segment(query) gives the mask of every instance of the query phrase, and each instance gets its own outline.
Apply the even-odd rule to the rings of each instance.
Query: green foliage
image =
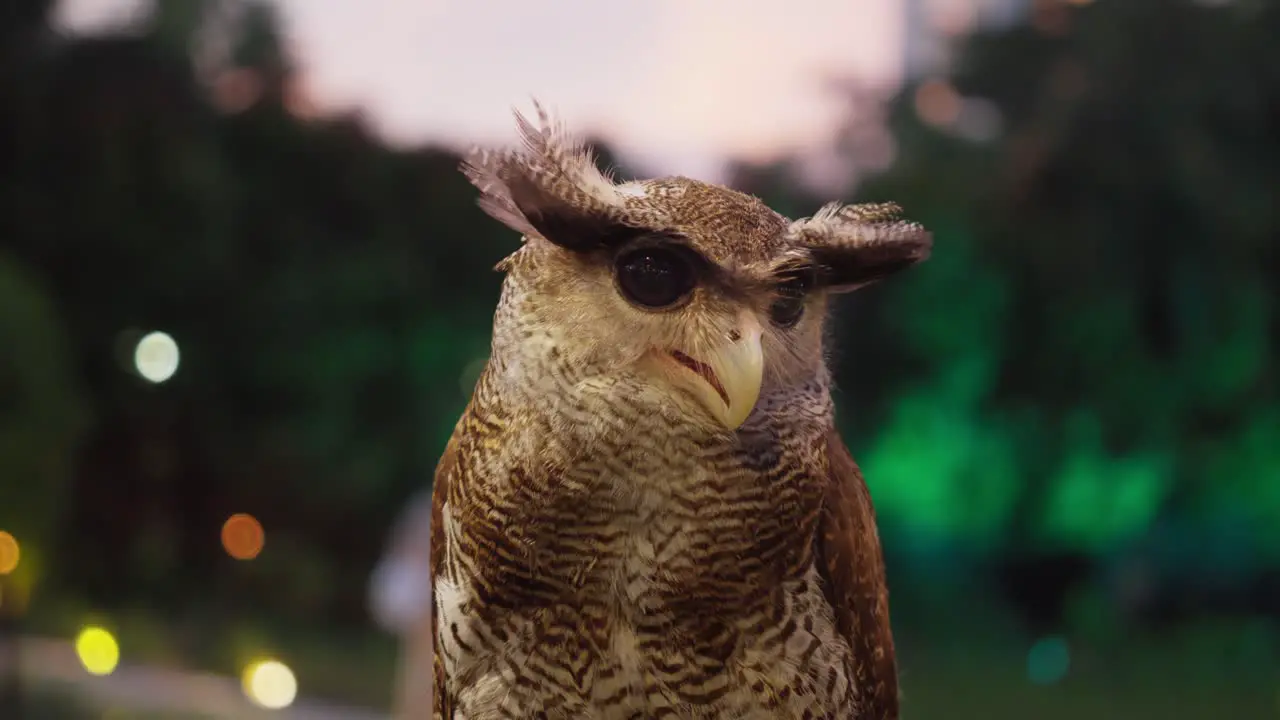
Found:
[[[61,517],[59,500],[71,483],[74,469],[72,460],[89,420],[79,381],[68,360],[68,339],[54,306],[44,288],[27,268],[6,254],[0,253],[0,347],[6,349],[0,355],[0,528],[14,535],[22,546],[26,567],[47,554]]]
[[[424,485],[466,399],[459,378],[488,351],[488,328],[500,278],[490,268],[518,244],[515,235],[483,219],[452,152],[430,149],[395,151],[384,146],[351,117],[306,123],[288,111],[290,73],[281,59],[272,14],[252,7],[232,41],[235,66],[221,69],[227,82],[248,78],[249,106],[222,112],[176,48],[202,14],[193,7],[160,12],[149,35],[86,39],[25,57],[28,73],[3,75],[0,138],[10,162],[0,192],[0,232],[7,253],[0,271],[0,344],[4,386],[23,390],[0,418],[5,480],[0,489],[0,528],[10,514],[30,523],[51,514],[57,500],[68,523],[56,549],[60,581],[99,598],[172,597],[192,589],[206,600],[232,602],[241,592],[234,583],[210,583],[209,572],[229,573],[217,545],[219,526],[231,512],[250,511],[263,519],[269,540],[261,564],[276,568],[277,591],[263,596],[282,612],[308,597],[307,613],[363,618],[363,581],[337,584],[334,577],[364,578],[401,499]],[[151,387],[132,371],[133,342],[152,328],[172,334],[182,351],[179,371],[161,387]],[[94,406],[100,424],[78,456],[74,416],[81,404]],[[55,304],[19,269],[41,267]]]
[[[1280,272],[1273,245],[1280,232],[1274,189],[1280,186],[1280,141],[1266,121],[1280,105],[1280,78],[1274,40],[1280,17],[1273,5],[1233,4],[1222,7],[1140,0],[1043,9],[1059,18],[975,36],[963,46],[952,82],[963,95],[989,100],[1001,111],[1003,131],[993,142],[974,142],[916,119],[913,87],[896,100],[891,117],[903,153],[894,168],[861,189],[867,199],[893,198],[935,230],[937,252],[929,264],[888,289],[885,312],[840,332],[851,345],[867,333],[893,344],[877,351],[918,371],[908,384],[889,367],[860,380],[860,401],[887,411],[863,456],[883,517],[906,528],[949,528],[949,538],[992,544],[1105,552],[1142,537],[1161,517],[1195,534],[1213,517],[1237,517],[1247,529],[1236,552],[1275,559],[1280,513],[1271,499],[1280,480],[1280,458],[1275,454],[1277,303]]]
[[[955,375],[899,396],[876,442],[861,458],[872,488],[880,515],[906,544],[936,551],[959,539],[990,551],[1002,546],[1005,527],[1016,502],[1020,481],[1015,434],[993,424],[972,424],[974,410],[955,397],[964,391],[954,388],[972,382]]]
[[[1100,423],[1095,413],[1082,411],[1065,419],[1064,440],[1072,450],[1058,469],[1056,476],[1050,478],[1036,538],[1053,547],[1081,548],[1100,553],[1119,546],[1152,525],[1173,484],[1169,455],[1152,453],[1116,457],[1102,448]]]

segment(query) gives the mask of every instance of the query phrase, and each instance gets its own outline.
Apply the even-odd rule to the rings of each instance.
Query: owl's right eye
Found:
[[[645,247],[625,252],[615,260],[615,274],[617,285],[625,297],[633,303],[648,309],[661,309],[670,308],[688,297],[696,285],[697,273],[692,260],[684,253],[670,247]]]

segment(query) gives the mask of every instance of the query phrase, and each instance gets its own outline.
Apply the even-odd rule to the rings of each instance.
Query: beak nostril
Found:
[[[740,332],[736,329],[730,331],[728,337],[731,342],[736,342],[740,340],[742,336]]]

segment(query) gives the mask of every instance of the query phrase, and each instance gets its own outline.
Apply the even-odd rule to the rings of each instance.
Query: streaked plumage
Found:
[[[489,214],[526,236],[522,247],[498,266],[507,274],[494,322],[492,355],[437,469],[432,522],[432,571],[436,621],[436,714],[454,718],[897,718],[898,689],[881,554],[871,502],[857,467],[836,432],[822,343],[827,296],[877,280],[927,257],[931,237],[890,205],[828,206],[809,219],[791,222],[748,195],[681,177],[616,184],[596,169],[592,156],[539,111],[539,125],[517,116],[525,143],[516,150],[475,153],[464,166]],[[697,288],[659,310],[653,301],[691,272]]]

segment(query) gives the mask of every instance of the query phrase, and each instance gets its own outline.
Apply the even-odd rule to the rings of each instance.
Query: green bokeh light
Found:
[[[1070,663],[1070,654],[1068,644],[1063,637],[1051,636],[1039,639],[1031,648],[1027,657],[1027,674],[1031,682],[1040,685],[1049,685],[1061,681],[1067,673]]]

